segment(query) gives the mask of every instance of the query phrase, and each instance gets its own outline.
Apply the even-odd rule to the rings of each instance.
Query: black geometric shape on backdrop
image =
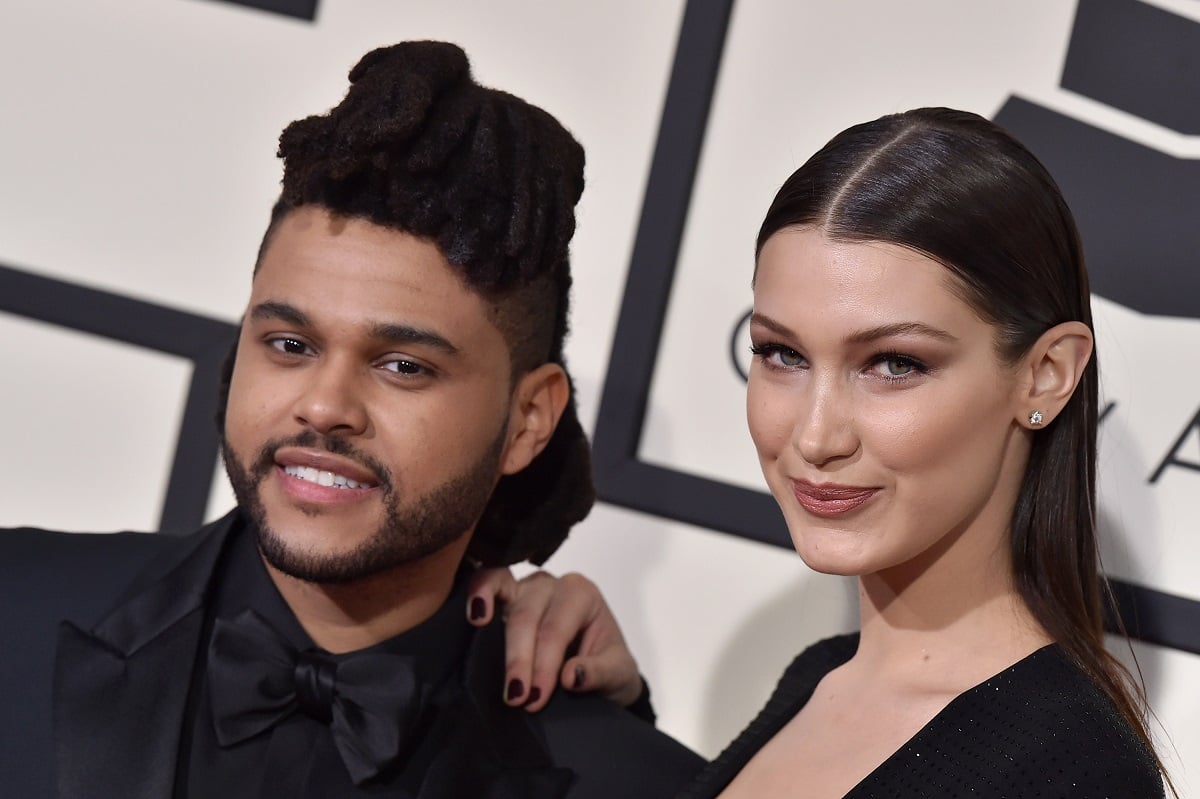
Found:
[[[234,339],[237,327],[230,323],[99,290],[61,281],[0,265],[0,311],[189,359],[194,365],[159,523],[160,532],[182,534],[197,528],[204,522],[218,454],[218,441],[214,422],[217,406],[220,366]]]
[[[639,461],[637,457],[658,347],[720,63],[732,1],[690,0],[686,5],[617,324],[593,440],[593,461],[599,495],[603,501],[781,546],[791,545],[773,499],[767,494]]]
[[[218,0],[220,1],[310,21],[314,21],[317,12],[318,0]]]
[[[1200,627],[1200,603],[1193,600],[1122,581],[1110,580],[1114,604],[1128,635],[1132,638],[1183,651],[1200,654],[1196,632]],[[1115,627],[1106,618],[1106,627],[1111,631]],[[1111,604],[1107,609],[1110,618],[1113,608]]]
[[[684,229],[734,0],[688,0],[679,35],[597,417],[593,445],[593,462],[600,500],[658,516],[790,549],[792,544],[778,507],[771,495],[639,460],[639,451],[667,306],[678,263]],[[1112,580],[1115,609],[1132,637],[1157,645],[1200,654],[1200,602],[1123,581]],[[1009,121],[1024,126],[1036,115],[1015,97],[1006,106]],[[1141,261],[1127,268],[1145,275],[1146,264],[1161,270],[1163,263]],[[1158,293],[1155,307],[1164,307],[1166,290]],[[1063,124],[1059,132],[1078,132]]]
[[[1200,135],[1200,24],[1166,10],[1135,0],[1080,0],[1062,77],[1063,87],[1184,134]]]
[[[1200,159],[1179,159],[1020,98],[1012,97],[1000,108],[995,121],[1014,133],[1047,167],[1062,190],[1076,218],[1084,244],[1092,292],[1144,314],[1200,318]],[[1193,57],[1200,65],[1200,49]]]

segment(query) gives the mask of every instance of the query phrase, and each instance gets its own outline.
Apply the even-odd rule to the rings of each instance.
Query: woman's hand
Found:
[[[557,577],[539,570],[517,582],[508,569],[481,569],[472,576],[468,591],[468,619],[478,627],[490,623],[498,605],[506,625],[506,703],[533,711],[541,710],[559,684],[571,691],[596,692],[624,706],[632,705],[644,689],[637,665],[603,596],[592,582],[576,572]]]

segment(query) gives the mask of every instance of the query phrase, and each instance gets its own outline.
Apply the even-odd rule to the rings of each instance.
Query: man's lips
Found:
[[[288,475],[304,481],[314,483],[326,487],[335,487],[341,489],[349,489],[370,488],[368,484],[356,481],[341,474],[326,470],[319,470],[313,467],[299,466],[287,466],[282,469]]]
[[[300,502],[322,504],[351,502],[365,497],[380,485],[380,480],[372,470],[353,460],[321,450],[314,450],[302,448],[282,448],[275,453],[276,472],[284,492]]]
[[[877,494],[880,489],[871,487],[851,486],[828,483],[817,484],[804,480],[792,480],[794,496],[803,508],[814,515],[825,517],[833,517],[853,511],[867,502]]]
[[[378,476],[369,468],[354,460],[322,450],[292,447],[284,447],[276,451],[274,458],[276,465],[288,472],[303,479],[313,473],[328,473],[337,478],[336,482],[350,481],[359,485],[354,487],[376,487],[380,482]],[[322,482],[312,478],[311,482]]]

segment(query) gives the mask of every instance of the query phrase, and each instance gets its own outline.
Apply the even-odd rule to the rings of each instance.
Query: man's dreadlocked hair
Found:
[[[582,193],[584,156],[581,146],[550,114],[511,95],[474,82],[466,54],[456,45],[438,42],[406,42],[368,52],[351,71],[349,93],[330,113],[294,121],[281,134],[278,154],[284,161],[283,187],[260,251],[260,257],[276,225],[293,209],[309,204],[425,238],[435,243],[464,281],[487,301],[493,321],[504,335],[511,354],[514,386],[518,376],[546,362],[562,364],[570,284],[568,244],[575,230],[574,207]],[[572,525],[587,515],[595,499],[587,439],[578,421],[573,394],[548,446],[522,472],[502,477],[475,531],[467,555],[487,565],[506,565],[527,559],[540,564],[558,548]]]

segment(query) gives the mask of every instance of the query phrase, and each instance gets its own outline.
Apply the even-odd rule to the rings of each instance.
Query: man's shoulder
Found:
[[[556,691],[547,706],[535,714],[505,705],[501,700],[504,688],[504,627],[499,620],[475,632],[465,672],[467,687],[487,730],[487,745],[495,748],[501,760],[509,759],[513,749],[528,746],[529,761],[568,770],[574,774],[568,799],[608,799],[614,796],[651,799],[674,796],[704,765],[704,761],[690,750],[625,709],[595,695]]]
[[[579,776],[570,795],[573,799],[585,799],[616,796],[653,798],[674,796],[706,763],[700,756],[647,722],[609,701],[594,695],[574,694],[559,690],[543,710],[531,715],[555,764],[572,769]]]
[[[0,568],[13,572],[33,568],[58,567],[90,562],[94,563],[123,562],[130,557],[151,556],[168,545],[174,537],[149,533],[128,531],[105,533],[63,532],[30,527],[0,528]]]
[[[194,549],[203,535],[227,520],[222,520],[193,533],[183,536],[136,532],[90,533],[63,532],[32,528],[0,529],[0,595],[11,601],[0,604],[0,614],[5,614],[4,605],[27,617],[39,615],[38,609],[44,610],[56,619],[70,619],[85,625],[95,620],[91,616],[105,610],[139,578],[159,564],[173,563]],[[20,599],[20,604],[13,606],[12,599]]]
[[[172,540],[168,536],[130,532],[108,533],[70,533],[31,528],[0,529],[0,592],[10,595],[55,596],[65,599],[73,595],[86,595],[106,588],[124,585],[158,555],[179,544],[178,539]]]

